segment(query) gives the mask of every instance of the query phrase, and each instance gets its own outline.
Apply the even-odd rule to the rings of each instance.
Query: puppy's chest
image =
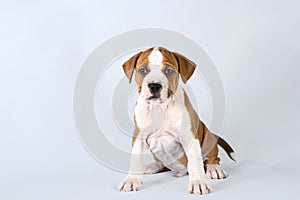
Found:
[[[170,169],[177,172],[185,172],[186,168],[181,164],[180,165],[179,159],[184,155],[184,151],[179,141],[179,137],[180,129],[182,125],[182,108],[180,107],[178,102],[171,102],[166,106],[145,105],[142,107],[143,104],[137,106],[135,112],[136,122],[140,130],[141,137],[145,139],[145,142],[152,153],[166,166]]]
[[[167,132],[161,132],[160,134],[154,135],[146,139],[146,143],[151,152],[155,155],[157,159],[161,161],[164,165],[173,171],[178,172],[185,172],[186,170],[185,166],[184,166],[179,162],[180,158],[184,155],[184,151],[181,145],[177,140],[177,138]]]
[[[143,107],[138,105],[139,107],[136,109],[135,114],[136,118],[136,122],[139,128],[143,129],[143,133],[153,134],[158,132],[162,132],[166,131],[175,134],[178,132],[181,125],[182,117],[181,110],[177,104],[171,103],[170,104],[166,106],[154,105],[147,105]]]

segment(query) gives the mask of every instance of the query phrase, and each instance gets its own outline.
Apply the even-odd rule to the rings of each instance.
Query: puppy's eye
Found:
[[[166,68],[164,72],[166,75],[171,75],[174,71],[174,70],[170,68]]]
[[[147,69],[144,67],[143,67],[138,70],[139,72],[140,73],[144,75],[147,73]]]

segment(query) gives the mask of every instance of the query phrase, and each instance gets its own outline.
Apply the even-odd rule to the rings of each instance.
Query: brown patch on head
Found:
[[[184,83],[186,83],[192,75],[194,72],[196,65],[196,64],[187,58],[178,53],[174,53],[175,56],[177,60],[179,71],[179,72]]]
[[[164,48],[160,47],[159,46],[159,51],[161,52],[163,56],[163,60],[162,63],[164,67],[162,69],[163,73],[167,68],[170,68],[174,70],[174,72],[166,76],[168,80],[168,97],[175,93],[177,89],[178,85],[179,77],[179,73],[178,64],[175,56],[174,53]]]
[[[188,80],[192,75],[195,69],[196,65],[195,63],[187,58],[180,54],[175,52],[171,52],[168,50],[164,48],[160,47],[159,50],[162,52],[163,56],[163,64],[169,66],[170,66],[179,72],[184,83],[186,83]]]
[[[123,69],[124,72],[129,80],[129,82],[131,82],[132,76],[134,72],[135,67],[137,63],[137,61],[139,58],[142,52],[140,52],[138,53],[133,56],[122,65]]]
[[[174,94],[175,94],[178,87],[178,83],[179,79],[178,71],[173,68],[174,70],[174,72],[170,74],[165,74],[168,80],[168,97],[169,97]],[[164,66],[162,69],[163,72],[167,70],[167,69],[171,67],[169,66]]]
[[[141,53],[141,54],[137,62],[136,67],[136,72],[141,68],[144,67],[150,72],[149,63],[148,57],[152,51],[153,49],[154,48],[150,48]],[[135,73],[135,80],[138,87],[138,92],[141,92],[143,80],[145,76],[146,75],[140,74],[142,73]]]
[[[149,64],[148,56],[149,56],[154,48],[150,48],[142,52],[141,53],[141,54],[137,62],[137,65],[138,67],[142,65]]]
[[[159,49],[163,56],[163,65],[166,67],[171,67],[177,73],[172,73],[174,74],[168,77],[169,76],[167,76],[169,83],[169,93],[175,93],[177,89],[178,85],[178,74],[180,74],[181,78],[185,84],[192,75],[195,69],[196,65],[196,64],[187,58],[178,53],[174,52],[172,52],[164,48],[160,47]]]
[[[146,68],[149,63],[148,57],[152,51],[154,49],[152,48],[151,48],[144,51],[138,53],[133,56],[122,65],[123,67],[124,73],[125,73],[129,80],[129,82],[131,82],[134,70],[134,68],[137,72],[141,66],[142,67],[145,66]],[[144,77],[142,74],[138,73],[136,73],[135,76],[135,80],[138,86],[138,88],[139,92],[140,92],[142,84]],[[148,69],[149,71],[149,68]]]

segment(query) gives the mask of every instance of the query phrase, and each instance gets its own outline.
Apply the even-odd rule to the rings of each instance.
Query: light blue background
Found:
[[[127,194],[116,192],[116,186],[124,175],[103,167],[91,157],[82,147],[76,135],[72,110],[72,96],[76,77],[84,60],[97,46],[112,36],[128,30],[147,27],[170,29],[184,34],[199,43],[213,60],[223,80],[226,94],[226,121],[221,135],[227,139],[236,149],[240,159],[238,164],[230,163],[223,153],[222,158],[225,170],[231,175],[227,181],[211,181],[214,193],[202,198],[211,199],[240,199],[267,198],[280,199],[284,198],[295,199],[299,198],[300,172],[300,154],[298,142],[300,129],[299,117],[300,107],[299,80],[300,67],[300,25],[299,3],[295,0],[279,1],[264,0],[244,1],[182,1],[178,0],[126,1],[0,1],[0,8],[0,71],[0,129],[1,133],[0,148],[0,199],[103,199],[168,198],[181,199],[198,196],[187,196],[188,177],[177,179],[167,173],[145,177],[141,192]]]

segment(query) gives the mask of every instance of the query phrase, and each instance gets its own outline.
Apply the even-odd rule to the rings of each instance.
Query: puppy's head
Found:
[[[181,76],[183,82],[186,83],[193,73],[195,69],[196,65],[191,61],[185,57],[177,53],[173,52],[161,47],[151,48],[144,51],[138,53],[133,56],[123,64],[123,69],[130,83],[135,70],[135,80],[138,86],[138,91],[144,100],[150,103],[154,104],[158,104],[166,102],[173,94],[175,94],[178,87],[179,75]]]

